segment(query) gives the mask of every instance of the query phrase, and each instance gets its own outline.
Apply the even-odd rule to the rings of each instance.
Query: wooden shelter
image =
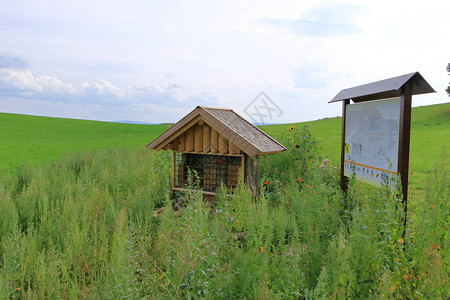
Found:
[[[183,191],[188,177],[188,169],[195,170],[199,178],[200,189],[207,195],[215,195],[216,191],[222,184],[231,189],[237,186],[240,177],[256,196],[258,189],[258,156],[280,152],[286,150],[284,146],[234,112],[232,109],[197,106],[195,109],[171,127],[157,138],[147,145],[148,148],[158,150],[173,150],[173,169],[172,186],[173,190]]]

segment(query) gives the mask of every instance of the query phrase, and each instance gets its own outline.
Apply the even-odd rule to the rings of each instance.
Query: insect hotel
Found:
[[[214,196],[219,187],[223,185],[229,189],[235,188],[241,179],[248,186],[254,196],[258,192],[258,156],[280,152],[286,150],[284,146],[234,112],[230,109],[198,106],[191,112],[146,146],[156,150],[173,150],[173,166],[172,187],[173,191],[185,191],[189,170],[195,170],[199,180],[199,187],[206,196]]]

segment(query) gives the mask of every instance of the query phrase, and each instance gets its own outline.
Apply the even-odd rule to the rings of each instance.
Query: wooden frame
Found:
[[[348,179],[344,174],[345,142],[346,120],[346,113],[347,105],[350,105],[350,98],[356,103],[368,101],[372,101],[400,96],[399,133],[397,163],[397,172],[400,176],[402,191],[402,201],[404,209],[403,226],[403,237],[406,233],[407,213],[408,191],[409,163],[411,114],[412,95],[435,92],[432,88],[418,72],[412,73],[379,81],[343,90],[338,93],[329,103],[343,101],[342,114],[341,160],[340,183],[340,187],[346,193],[348,189]]]
[[[171,179],[172,186],[172,190],[179,191],[189,191],[188,189],[180,188],[181,187],[176,187],[175,183],[176,157],[176,153],[183,153],[190,154],[203,155],[220,156],[241,157],[241,163],[239,171],[239,175],[241,178],[241,184],[245,184],[245,165],[246,159],[244,154],[235,154],[233,155],[217,153],[203,153],[180,151],[173,151],[172,160],[173,161],[172,165],[172,181]],[[210,192],[201,190],[200,192],[201,192],[207,195],[215,195],[218,193],[212,192]]]

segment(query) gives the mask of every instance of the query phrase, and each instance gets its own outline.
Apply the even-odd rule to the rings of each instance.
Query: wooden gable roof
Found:
[[[236,155],[244,153],[250,156],[275,153],[286,150],[286,148],[274,139],[247,121],[230,109],[198,106],[187,115],[167,130],[157,138],[147,145],[148,148],[159,150],[165,150],[170,149],[178,151],[187,152]]]

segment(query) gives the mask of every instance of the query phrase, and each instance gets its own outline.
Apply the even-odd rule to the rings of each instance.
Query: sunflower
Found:
[[[292,131],[294,130],[294,126],[290,126],[289,130]]]

